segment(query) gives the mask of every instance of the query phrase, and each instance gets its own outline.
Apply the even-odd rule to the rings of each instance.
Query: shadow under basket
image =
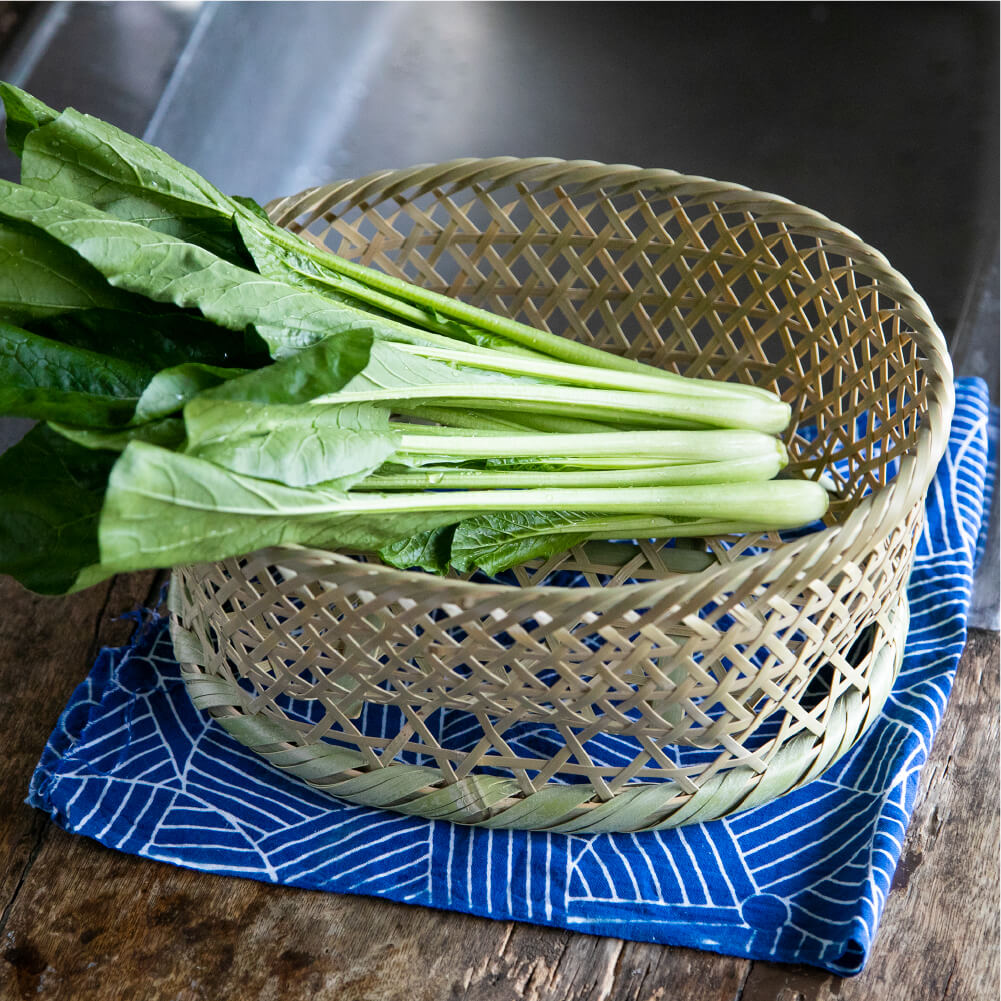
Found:
[[[217,563],[176,568],[171,583],[172,636],[190,696],[234,737],[276,766],[343,800],[457,823],[563,832],[641,831],[715,819],[762,804],[816,777],[853,746],[878,715],[899,669],[907,628],[906,588],[929,483],[946,444],[953,404],[952,375],[945,343],[924,302],[878,252],[820,214],[769,194],[671,171],[543,159],[494,158],[391,171],[307,191],[269,206],[274,220],[345,257],[548,330],[685,375],[743,382],[773,390],[791,405],[788,473],[834,484],[826,522],[802,531],[689,540],[592,542],[501,576],[440,577],[390,568],[372,557],[289,546]]]

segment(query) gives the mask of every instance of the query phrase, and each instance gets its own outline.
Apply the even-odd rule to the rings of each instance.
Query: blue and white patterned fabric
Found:
[[[973,571],[985,539],[984,508],[995,474],[987,430],[998,421],[981,380],[960,380],[949,449],[928,497],[928,517],[909,588],[912,621],[902,670],[881,717],[855,749],[814,782],[770,804],[725,820],[669,831],[632,835],[573,836],[471,829],[340,803],[267,765],[194,709],[182,686],[163,618],[145,612],[130,647],[104,650],[66,708],[32,779],[29,802],[46,811],[62,826],[125,852],[206,871],[295,886],[384,897],[405,902],[636,940],[689,946],[740,956],[817,965],[842,975],[860,972],[868,956],[900,852],[923,766],[946,703],[964,642]]]

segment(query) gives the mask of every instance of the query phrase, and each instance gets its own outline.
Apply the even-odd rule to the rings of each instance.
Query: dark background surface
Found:
[[[777,193],[826,214],[884,253],[925,298],[951,346],[957,373],[983,376],[998,400],[999,3],[744,3],[211,3],[173,2],[0,3],[0,75],[57,107],[73,105],[153,141],[231,193],[252,195],[262,202],[337,178],[462,156],[543,155],[677,169]],[[992,582],[972,621],[997,628],[997,535],[982,577]],[[0,155],[0,177],[17,178],[17,162],[5,149]],[[0,421],[0,449],[17,429]]]
[[[882,251],[926,299],[947,337],[959,324],[972,277],[998,238],[998,4],[877,4],[223,3],[6,4],[27,12],[3,67],[5,76],[57,107],[71,104],[155,141],[229,191],[265,200],[341,177],[461,156],[546,155],[678,169],[774,192],[821,211]],[[0,166],[5,177],[17,176],[9,155]]]

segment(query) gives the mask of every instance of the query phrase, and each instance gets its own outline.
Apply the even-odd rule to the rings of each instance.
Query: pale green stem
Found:
[[[607,389],[657,393],[667,392],[697,396],[763,400],[784,409],[787,424],[791,410],[774,394],[757,387],[698,378],[690,378],[668,372],[652,375],[623,372],[609,372],[606,368],[530,358],[507,357],[490,351],[440,348],[422,344],[399,344],[400,351],[431,359],[479,369],[514,375],[526,375],[568,384]]]
[[[782,464],[778,455],[772,454],[725,461],[631,469],[599,469],[546,471],[494,469],[478,470],[474,469],[424,468],[413,472],[373,474],[352,489],[357,491],[448,489],[533,488],[543,486],[559,488],[647,486],[687,484],[708,484],[771,479],[781,470]]]
[[[446,453],[456,458],[475,459],[523,457],[546,461],[561,462],[572,456],[637,457],[648,459],[686,460],[693,463],[707,463],[758,456],[785,459],[785,450],[781,442],[765,434],[752,431],[636,431],[584,434],[561,434],[529,433],[505,436],[458,430],[446,434],[437,429],[426,435],[417,428],[400,432],[398,452],[417,455]]]
[[[313,403],[432,401],[437,405],[450,401],[461,401],[464,408],[495,410],[500,402],[507,410],[524,410],[576,417],[596,417],[621,421],[626,414],[631,423],[657,427],[669,420],[674,424],[721,428],[747,429],[776,433],[786,428],[787,416],[763,401],[705,400],[675,394],[622,392],[608,390],[530,385],[479,383],[467,385],[432,385],[397,387],[330,394],[314,398]]]
[[[611,354],[558,335],[535,329],[510,318],[502,317],[449,296],[428,290],[320,249],[304,239],[285,232],[276,226],[270,226],[266,232],[275,243],[293,252],[303,254],[324,267],[353,279],[373,289],[424,307],[441,315],[478,328],[545,355],[574,363],[655,375],[659,373],[658,369],[638,361]],[[245,209],[239,208],[243,215],[259,227],[262,221]]]

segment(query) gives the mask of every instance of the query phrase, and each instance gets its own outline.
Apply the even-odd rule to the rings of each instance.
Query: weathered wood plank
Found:
[[[3,915],[46,828],[41,815],[23,804],[31,774],[59,714],[76,685],[84,678],[100,644],[117,645],[127,640],[131,626],[114,618],[147,599],[153,574],[123,576],[66,598],[45,598],[23,590],[11,577],[0,577],[0,731],[3,746],[0,755],[0,931]]]
[[[974,633],[923,783],[900,880],[890,899],[873,958],[863,977],[842,981],[820,971],[733,959],[702,952],[605,939],[400,905],[381,900],[287,889],[202,874],[122,855],[43,824],[27,808],[17,807],[22,839],[39,830],[32,860],[22,850],[20,870],[28,868],[9,913],[0,953],[0,997],[108,1001],[133,998],[210,999],[389,1001],[552,999],[571,1001],[733,1001],[865,1001],[980,998],[997,983],[997,634]],[[97,620],[128,607],[137,592],[110,592],[95,606],[78,597],[54,604],[9,590],[0,592],[7,649],[57,633],[76,635],[75,646],[45,648],[43,696],[28,687],[7,655],[0,662],[5,691],[22,693],[5,711],[19,722],[23,774],[4,776],[3,795],[16,805],[59,708],[90,662]]]

